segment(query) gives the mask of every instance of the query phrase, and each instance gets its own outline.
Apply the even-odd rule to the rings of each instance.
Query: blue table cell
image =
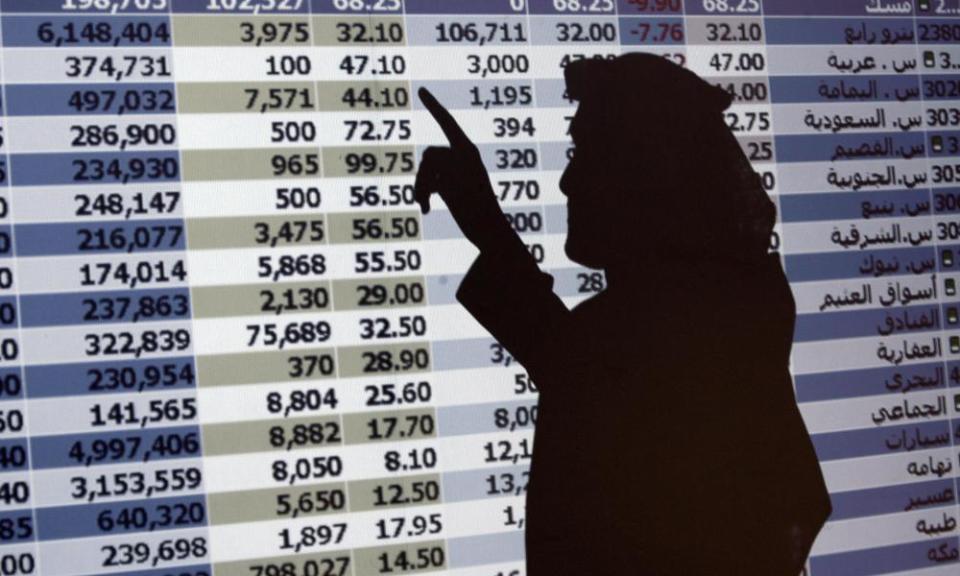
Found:
[[[941,307],[935,306],[913,306],[894,309],[877,309],[805,314],[798,315],[794,333],[794,342],[806,342],[883,335],[917,333],[942,330]]]
[[[731,0],[726,2],[722,2],[698,0],[686,0],[684,8],[686,15],[732,16],[741,16],[760,15],[762,11],[761,0]]]
[[[810,572],[815,575],[838,576],[868,576],[957,564],[960,554],[958,550],[958,539],[954,537],[945,539],[932,540],[816,556],[810,558]]]
[[[26,438],[16,438],[7,440],[0,440],[0,474],[8,472],[14,472],[26,470],[30,467],[30,459],[28,447],[28,443]]]
[[[333,0],[309,0],[311,5],[311,11],[315,14],[328,14],[332,15],[341,14],[355,14],[359,13],[372,14],[401,14],[404,10],[404,3],[406,3],[408,12],[410,3],[409,0],[354,0],[351,2],[341,2]],[[346,4],[346,7],[338,7],[337,4]]]
[[[228,15],[233,14],[243,15],[258,14],[307,14],[310,10],[310,0],[247,0],[242,2],[231,0],[167,0],[171,3],[173,13],[200,13]]]
[[[500,532],[487,534],[450,537],[446,540],[447,554],[447,566],[454,571],[464,568],[490,564],[514,562],[524,562],[524,533],[518,529],[506,532]],[[577,571],[577,573],[590,573],[587,571]]]
[[[885,394],[901,394],[914,391],[941,389],[947,387],[948,373],[941,362],[910,365],[893,368],[877,368],[795,375],[794,380],[797,400],[799,403],[871,396]]]
[[[620,17],[619,21],[621,45],[683,45],[685,38],[685,33],[682,18],[670,17]]]
[[[887,263],[900,262],[899,270],[895,275],[912,274],[911,269],[925,271],[932,266],[936,266],[936,254],[932,248],[925,247],[872,251],[868,254],[860,253],[821,253],[785,255],[785,270],[790,281],[795,282],[846,279],[875,276],[873,269],[864,266],[864,258],[881,259]]]
[[[6,258],[13,255],[13,244],[11,234],[11,226],[7,225],[0,225],[0,258]]]
[[[529,474],[529,466],[525,465],[509,466],[446,472],[442,473],[443,499],[445,504],[474,501],[505,496],[521,496],[526,494]],[[490,485],[488,479],[495,474],[499,484],[495,487]]]
[[[542,142],[540,148],[540,162],[543,170],[562,171],[566,168],[569,162],[569,158],[568,154],[572,147],[572,142]],[[566,232],[565,227],[561,232]]]
[[[580,0],[575,2],[567,1],[556,2],[552,0],[527,0],[530,14],[538,15],[547,14],[551,15],[580,16],[612,15],[617,12],[616,0]]]
[[[926,100],[956,100],[960,99],[960,76],[954,75],[944,75],[924,75],[921,81],[923,97]]]
[[[775,137],[776,162],[815,162],[878,159],[902,159],[925,158],[926,147],[924,135],[919,133],[885,132],[887,133],[816,135],[784,135]]]
[[[106,2],[82,2],[78,0],[1,0],[0,5],[0,10],[5,13],[67,13],[71,14],[80,13],[105,13],[109,14],[122,13],[166,13],[168,9],[167,2],[137,2],[129,0],[106,0]]]
[[[551,45],[584,46],[590,46],[592,52],[597,48],[607,48],[611,53],[619,50],[619,35],[616,17],[599,15],[600,16],[582,17],[575,20],[563,16],[543,17],[535,17],[530,19],[530,44],[536,46]],[[562,67],[561,63],[573,57],[573,54],[557,53],[555,62]],[[538,104],[542,107],[546,107],[540,99],[538,93]]]
[[[948,245],[940,244],[937,246],[938,256],[938,269],[942,272],[951,272],[960,268],[960,244],[956,244]],[[948,293],[947,296],[953,296]]]
[[[25,328],[107,323],[131,323],[191,318],[191,312],[188,289],[183,288],[174,289],[127,291],[44,294],[22,295],[20,301],[21,324]]]
[[[917,44],[923,44],[957,45],[956,44],[960,38],[960,24],[956,20],[960,13],[960,8],[954,7],[954,13],[950,14],[944,14],[937,18],[918,18],[916,22],[917,33]],[[944,16],[950,18],[950,20],[944,20]]]
[[[146,114],[172,114],[176,112],[175,89],[173,83],[150,83],[117,85],[103,84],[13,84],[6,87],[7,102],[6,113],[10,116],[101,115]]]
[[[422,233],[422,239],[427,240],[457,239],[463,235],[450,212],[435,210],[423,218]],[[539,207],[531,206],[521,208],[505,206],[503,211],[509,220],[514,224],[514,228],[521,235],[530,234],[539,235],[543,230],[543,213]]]
[[[572,116],[577,105],[576,102],[568,98],[565,82],[561,79],[536,79],[535,84],[537,106],[544,108],[568,108],[571,116]],[[617,48],[610,45],[611,54]]]
[[[936,214],[956,213],[960,211],[960,188],[938,188],[933,190],[933,207]]]
[[[765,15],[798,15],[802,16],[819,15],[842,16],[853,16],[900,17],[913,15],[911,2],[882,2],[883,6],[892,5],[896,6],[910,5],[912,9],[905,11],[898,9],[891,11],[878,11],[869,7],[876,3],[865,0],[848,0],[844,1],[832,0],[805,0],[801,3],[794,0],[763,0],[763,10]]]
[[[953,481],[949,479],[938,480],[842,492],[833,492],[830,496],[833,509],[830,519],[834,521],[839,520],[907,511],[928,509],[954,505],[957,501]]]
[[[876,75],[876,76],[852,78],[842,77],[800,76],[770,76],[771,103],[814,103],[876,101],[920,101],[921,97],[920,85],[917,76],[904,76]]]
[[[9,401],[24,399],[24,388],[21,373],[19,367],[7,367],[0,370],[0,401]]]
[[[2,20],[3,47],[114,47],[137,46],[171,46],[171,36],[169,18],[165,16],[145,16],[54,16],[50,17],[30,16],[5,16]]]
[[[859,429],[817,434],[812,434],[811,438],[820,461],[827,461],[895,453],[912,452],[951,447],[951,431],[948,421],[933,421],[899,426],[887,426],[880,428]],[[937,478],[935,474],[928,472],[926,479]],[[926,458],[918,455],[919,460]]]
[[[490,338],[473,338],[433,342],[433,368],[438,371],[488,367],[491,366],[489,354],[491,344],[496,342]]]
[[[31,384],[26,390],[28,398],[49,398],[90,394],[131,393],[169,391],[196,388],[195,367],[192,357],[174,357],[155,360],[39,365],[26,366],[24,379]]]
[[[956,131],[935,131],[927,130],[926,134],[928,138],[928,155],[933,158],[944,157],[954,157],[958,155],[958,149],[960,149],[960,132]]]
[[[654,15],[658,14],[669,15],[683,15],[685,10],[689,11],[694,6],[702,3],[702,0],[660,0],[616,0],[618,14],[625,14],[642,13]],[[743,4],[750,4],[749,1]]]
[[[493,403],[452,406],[444,406],[437,409],[437,420],[438,428],[442,429],[444,437],[491,433],[496,431],[498,427],[494,422],[494,418],[487,418],[487,414],[492,416],[501,408],[506,410],[515,415],[536,413],[536,401],[517,401],[508,403]],[[533,429],[535,422],[531,418],[521,417],[517,419],[512,419],[509,426],[509,431],[528,429]],[[446,492],[444,502],[448,502]]]
[[[552,26],[542,19],[535,21],[528,29],[527,16],[523,13],[516,15],[471,15],[469,22],[464,22],[461,17],[447,15],[425,16],[413,15],[407,18],[406,30],[408,46],[431,46],[437,48],[448,46],[498,46],[525,49],[532,43],[549,43],[556,33]]]
[[[766,43],[773,45],[880,45],[913,44],[915,40],[915,33],[912,19],[840,19],[815,17],[813,18],[768,18],[765,22]]]
[[[470,15],[477,14],[512,14],[521,15],[526,14],[525,2],[521,0],[405,0],[405,10],[407,14],[413,15],[436,14]],[[314,0],[314,5],[321,4],[330,4],[332,0]],[[373,2],[367,0],[368,5]]]
[[[545,167],[538,153],[536,143],[523,144],[518,143],[514,145],[486,144],[479,144],[478,148],[484,164],[492,172],[508,171],[513,172],[527,171],[528,172],[541,170]],[[427,146],[421,146],[416,150],[417,158],[421,158]]]
[[[16,226],[18,257],[27,257],[61,255],[119,253],[136,253],[184,250],[186,246],[183,221],[178,219],[85,223],[24,224]]]
[[[936,214],[954,214],[960,211],[960,188],[935,188],[933,191],[933,209]]]
[[[3,538],[0,538],[0,546],[15,544],[20,544],[34,540],[35,530],[31,509],[29,509],[10,512],[0,512],[0,529],[3,533]]]
[[[90,153],[18,154],[10,155],[13,175],[12,186],[73,185],[95,186],[152,182],[176,182],[180,176],[178,151],[154,151],[150,152],[112,152]],[[18,252],[30,244],[18,238]]]
[[[119,502],[106,504],[75,505],[41,508],[36,508],[37,524],[37,536],[40,541],[168,530],[205,526],[207,522],[205,495]]]
[[[18,323],[18,309],[16,296],[5,296],[0,298],[0,328],[15,328]],[[3,394],[0,390],[0,399],[3,399]]]
[[[930,215],[931,205],[928,191],[919,189],[887,190],[870,192],[801,194],[786,194],[779,197],[781,222],[788,223],[855,219],[904,218]]]
[[[196,457],[201,455],[198,426],[182,426],[153,430],[108,432],[35,437],[31,440],[31,448],[34,458],[33,469],[81,467],[127,463],[142,463],[168,459]]]
[[[916,8],[916,12],[918,16],[942,18],[957,18],[960,14],[960,7],[950,6],[949,3],[940,2],[939,0],[918,0]]]

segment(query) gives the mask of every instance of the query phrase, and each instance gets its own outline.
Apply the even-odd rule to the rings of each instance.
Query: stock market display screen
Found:
[[[464,576],[518,576],[524,573],[524,501],[537,409],[536,383],[455,300],[455,290],[476,253],[441,204],[423,217],[413,199],[413,178],[421,152],[444,137],[415,95],[428,86],[477,144],[512,225],[569,307],[605,289],[603,273],[576,266],[564,256],[565,200],[557,185],[570,153],[568,126],[576,105],[565,96],[563,72],[569,62],[646,50],[681,64],[734,95],[725,117],[779,210],[772,248],[780,254],[798,306],[792,365],[794,389],[832,496],[834,513],[815,544],[805,570],[810,575],[956,574],[960,563],[958,487],[960,428],[960,340],[957,287],[960,267],[960,2],[952,0],[1,0],[0,13],[0,573],[6,576],[119,574],[145,576],[377,576],[430,572]]]

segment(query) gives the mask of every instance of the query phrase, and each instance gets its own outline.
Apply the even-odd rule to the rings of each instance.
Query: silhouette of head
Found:
[[[561,191],[568,197],[568,234],[565,251],[572,260],[588,267],[610,269],[656,258],[681,259],[732,258],[750,260],[766,254],[775,214],[773,206],[721,114],[731,103],[730,95],[663,57],[642,53],[629,53],[613,59],[585,59],[568,64],[565,74],[568,96],[580,103],[570,126],[574,152],[560,182]]]

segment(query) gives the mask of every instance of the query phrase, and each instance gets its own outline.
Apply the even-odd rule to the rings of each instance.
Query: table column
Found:
[[[432,364],[424,308],[427,298],[422,269],[427,258],[419,251],[420,223],[412,198],[413,151],[403,22],[400,2],[338,2],[291,2],[257,10],[236,3],[176,2],[174,24],[183,138],[191,267],[202,271],[193,284],[198,342],[198,368],[216,573],[368,574],[391,570],[425,570],[445,566],[432,382],[424,376]]]
[[[777,170],[771,105],[769,95],[768,58],[760,0],[730,2],[711,0],[688,0],[685,4],[686,66],[705,79],[725,89],[734,100],[724,114],[727,125],[736,136],[754,169],[760,176],[761,184],[777,207],[777,222],[771,242],[771,250],[783,252],[779,200],[777,192]]]
[[[31,422],[31,455],[34,466],[36,516],[42,572],[51,575],[123,573],[149,574],[175,566],[184,574],[204,575],[208,547],[193,362],[193,347],[185,254],[169,23],[165,2],[129,6],[13,1],[3,2],[4,56],[9,135],[20,144],[11,148],[12,204],[15,212],[25,378]]]
[[[0,105],[4,120],[0,128],[0,209],[0,296],[0,356],[2,363],[0,370],[0,544],[0,573],[14,575],[39,574],[39,550],[36,538],[36,527],[33,495],[35,491],[29,455],[30,441],[26,391],[23,380],[19,297],[16,280],[15,244],[9,170],[10,165],[2,52],[2,29],[0,29]]]
[[[808,2],[802,6],[779,0],[766,0],[763,5],[773,107],[786,269],[794,290],[798,310],[793,359],[797,399],[818,453],[834,506],[833,516],[814,545],[809,564],[811,574],[870,574],[930,568],[956,562],[956,495],[950,415],[954,404],[946,392],[947,375],[943,362],[950,353],[942,331],[941,286],[928,182],[931,176],[925,155],[924,119],[913,16],[908,5],[878,8],[876,2]]]
[[[455,299],[455,292],[477,251],[463,236],[440,198],[434,197],[434,211],[424,218],[425,244],[438,255],[431,265],[428,281],[430,299],[438,398],[439,435],[444,445],[444,500],[448,509],[446,529],[450,569],[459,574],[516,574],[524,568],[524,502],[536,409],[535,388],[525,372]],[[531,47],[531,31],[526,3],[518,0],[472,1],[407,0],[406,9],[413,90],[426,86],[452,113],[477,146],[490,175],[492,187],[512,225],[538,261],[550,263],[552,250],[544,241],[545,221],[542,205],[543,193],[550,185],[540,178],[543,158],[539,142],[542,118],[536,114],[534,77],[539,57]],[[419,102],[415,103],[417,142],[421,151],[427,145],[448,145],[439,127]]]
[[[335,393],[314,380],[336,374],[333,348],[319,348],[336,333],[325,319],[289,317],[291,313],[323,310],[330,306],[326,253],[315,248],[326,243],[326,218],[315,210],[324,199],[317,181],[322,173],[316,119],[317,95],[312,76],[310,4],[300,1],[265,7],[252,3],[183,0],[172,3],[172,24],[190,280],[197,353],[197,382],[202,422],[213,572],[219,574],[283,573],[287,555],[303,551],[297,570],[319,569],[319,565],[349,568],[349,554],[318,557],[316,553],[344,537],[337,522],[318,522],[315,514],[343,509],[343,487],[317,484],[342,472],[341,455],[329,456],[326,444],[338,444],[339,416],[329,414]],[[301,386],[296,397],[285,383],[294,384],[292,364],[301,361],[301,384],[309,377],[311,386]],[[316,511],[294,522],[298,509],[313,504]],[[291,480],[298,465],[306,467],[298,483]],[[310,525],[312,542],[302,539],[300,531]],[[316,418],[304,422],[307,407]],[[296,409],[289,408],[295,398],[303,400]],[[329,477],[308,482],[312,474]]]
[[[535,177],[535,189],[541,197],[546,220],[544,244],[545,256],[542,266],[555,277],[554,290],[571,307],[606,287],[603,271],[587,269],[568,260],[564,248],[567,230],[566,199],[559,189],[560,178],[574,152],[569,133],[569,125],[576,110],[576,103],[567,97],[563,70],[570,62],[588,58],[609,59],[621,54],[621,31],[617,17],[617,4],[613,0],[594,2],[573,2],[565,0],[534,0],[530,2],[531,52],[534,58],[533,71],[536,81],[534,95],[539,145],[542,158],[540,171]]]
[[[944,361],[941,367],[950,388],[946,401],[952,405],[950,423],[953,434],[952,442],[954,453],[953,494],[960,494],[960,456],[957,452],[960,441],[960,392],[960,316],[956,286],[960,274],[960,166],[960,83],[960,46],[960,4],[949,7],[944,3],[919,1],[914,12],[914,29],[917,45],[916,57],[924,119],[924,152],[927,158],[927,169],[929,201],[932,208],[934,243],[938,267],[938,295],[941,302],[937,326],[943,343]],[[953,554],[958,546],[940,543],[935,553],[928,551],[930,561],[957,562]],[[940,527],[946,528],[949,523],[946,516],[924,527],[918,523],[917,530],[929,535],[943,533]],[[960,516],[958,509],[953,518]]]

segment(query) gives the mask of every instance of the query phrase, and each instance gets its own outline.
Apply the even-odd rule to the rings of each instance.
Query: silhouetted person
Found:
[[[722,575],[799,576],[813,540],[832,509],[818,463],[794,397],[788,366],[796,307],[777,254],[769,252],[775,209],[721,115],[731,97],[688,71],[655,55],[629,54],[610,60],[580,60],[566,67],[567,94],[581,102],[569,128],[576,150],[559,183],[568,203],[567,255],[574,261],[606,272],[607,288],[569,311],[552,291],[552,277],[541,272],[502,213],[477,150],[450,115],[426,89],[419,94],[451,143],[425,150],[416,180],[416,196],[426,214],[431,192],[439,192],[463,232],[481,251],[456,293],[459,300],[527,370],[541,392],[526,506],[526,546],[528,575]]]

